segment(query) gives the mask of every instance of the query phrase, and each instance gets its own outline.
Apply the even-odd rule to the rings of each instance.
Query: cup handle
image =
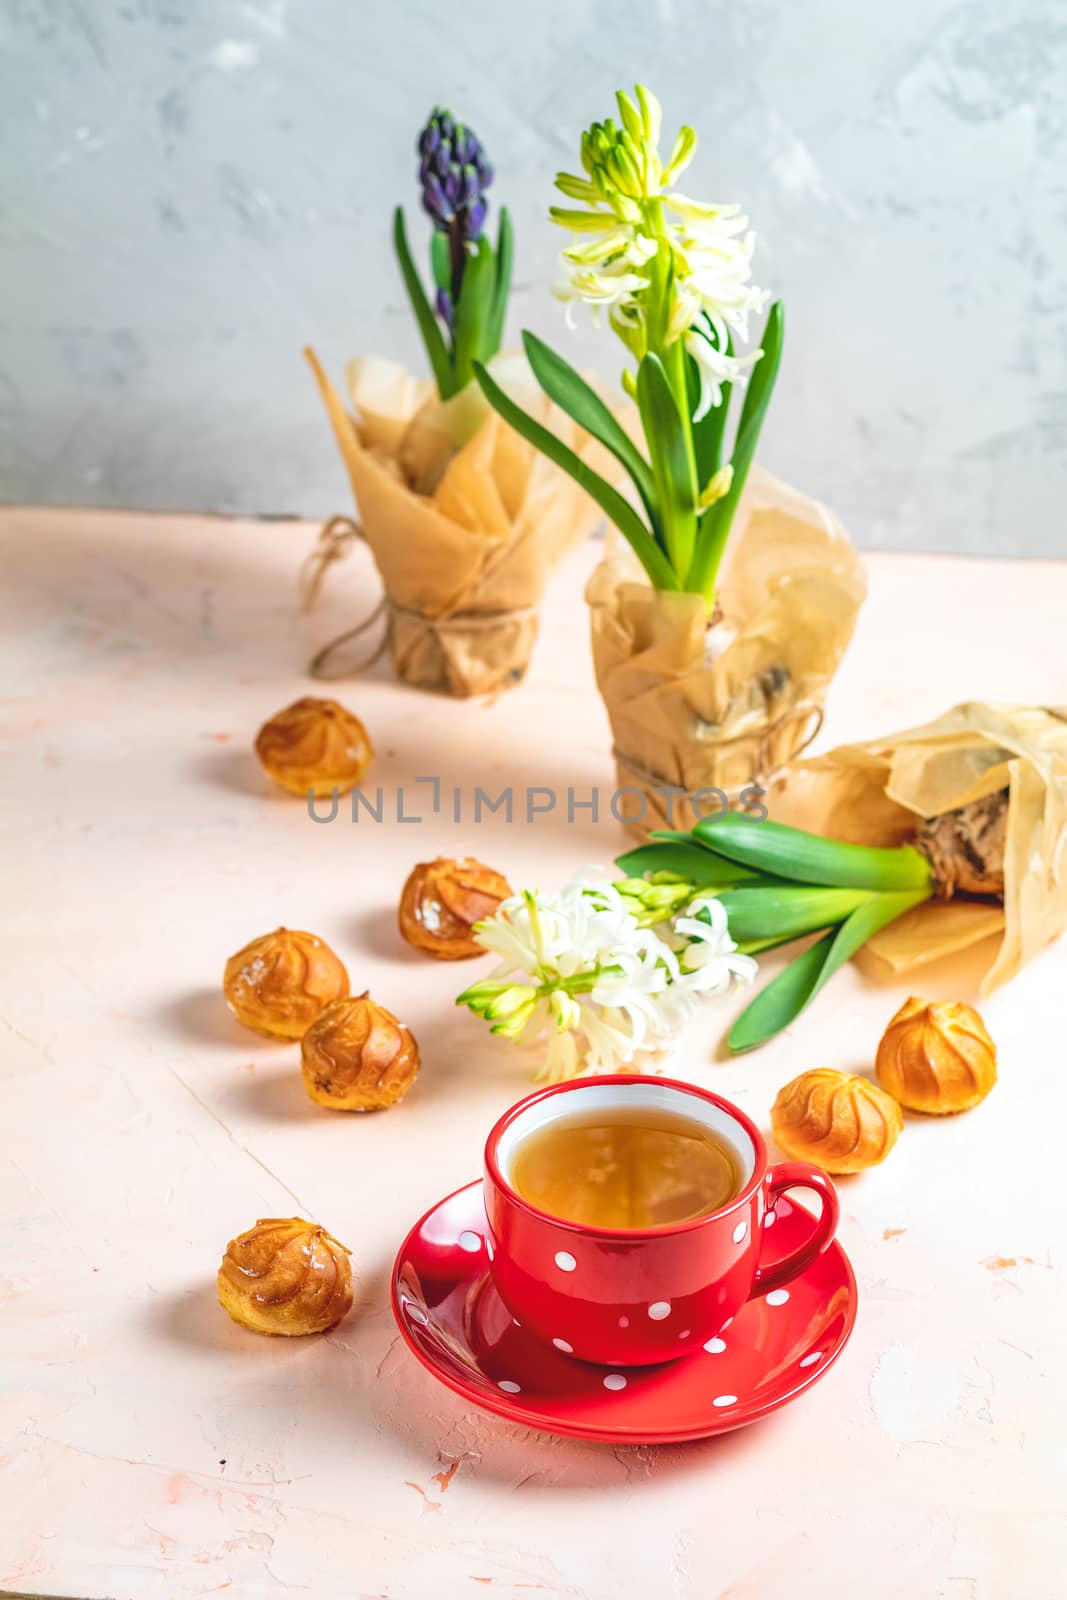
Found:
[[[830,1178],[822,1169],[804,1162],[785,1162],[773,1166],[768,1173],[769,1199],[789,1188],[801,1186],[817,1191],[822,1207],[810,1236],[786,1257],[771,1266],[758,1265],[751,1296],[759,1296],[788,1282],[801,1272],[828,1247],[835,1234],[839,1217],[839,1204],[835,1186]]]

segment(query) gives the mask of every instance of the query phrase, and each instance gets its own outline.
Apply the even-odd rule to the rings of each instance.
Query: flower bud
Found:
[[[666,185],[672,184],[691,161],[697,147],[697,137],[694,130],[688,126],[683,126],[679,132],[666,167],[662,176],[662,182]]]
[[[563,990],[554,990],[549,997],[549,1006],[560,1031],[568,1031],[578,1026],[581,1020],[581,1006],[574,997]]]
[[[487,212],[487,203],[484,198],[479,198],[464,215],[464,235],[468,242],[475,241],[481,234]]]
[[[634,140],[639,140],[643,137],[644,129],[641,117],[638,111],[624,91],[620,90],[616,92],[616,98],[624,128]]]
[[[654,144],[657,144],[660,137],[662,122],[662,108],[656,96],[642,85],[638,83],[635,87],[636,97],[640,108],[644,135]]]
[[[443,189],[437,177],[432,174],[425,181],[423,187],[423,201],[424,209],[436,220],[446,223],[452,214]]]

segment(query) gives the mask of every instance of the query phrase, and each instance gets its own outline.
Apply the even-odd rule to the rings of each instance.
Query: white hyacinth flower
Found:
[[[662,114],[654,95],[639,87],[637,107],[623,95],[618,95],[622,124],[594,124],[582,138],[582,158],[588,177],[559,173],[556,187],[581,206],[551,208],[552,219],[578,237],[562,254],[564,275],[553,291],[566,305],[569,326],[576,303],[591,306],[595,323],[606,305],[615,329],[638,359],[649,346],[649,316],[655,317],[664,277],[654,264],[658,254],[670,262],[668,340],[682,339],[698,366],[701,388],[695,421],[721,402],[723,385],[741,383],[758,355],[738,356],[733,347],[748,340],[750,315],[764,311],[770,296],[750,281],[755,237],[738,206],[706,204],[672,188],[693,157],[697,139],[691,128],[682,128],[666,164],[660,158],[658,143]]]
[[[699,898],[660,931],[640,923],[634,911],[635,900],[595,873],[585,873],[555,894],[525,891],[504,901],[494,915],[474,927],[477,942],[503,959],[491,974],[468,988],[458,999],[489,1022],[494,1033],[540,1047],[541,1061],[535,1077],[557,1082],[586,1070],[595,1073],[655,1066],[675,1047],[680,1029],[706,997],[728,993],[735,983],[752,981],[757,963],[738,952],[726,926],[726,913],[718,901]]]

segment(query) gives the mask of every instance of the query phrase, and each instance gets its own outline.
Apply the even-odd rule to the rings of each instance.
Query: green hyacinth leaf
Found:
[[[796,1018],[815,997],[831,976],[879,930],[928,898],[928,892],[914,891],[872,895],[836,928],[826,934],[798,956],[762,990],[740,1015],[729,1031],[728,1043],[731,1050],[738,1053],[754,1048],[772,1038]]]
[[[688,577],[687,587],[706,594],[713,589],[733,520],[756,450],[780,366],[784,333],[784,306],[777,300],[769,311],[761,343],[761,354],[749,377],[731,459],[733,474],[731,485],[725,496],[710,507],[701,520],[696,552]]]
[[[715,853],[766,873],[813,885],[881,891],[924,890],[927,894],[933,891],[932,869],[926,857],[911,845],[888,849],[847,844],[783,824],[738,813],[726,813],[697,822],[692,832]]]
[[[441,232],[435,228],[431,236],[430,251],[432,274],[436,287],[450,293],[452,272],[451,253],[448,235]]]
[[[398,206],[394,213],[393,241],[403,280],[435,378],[440,398],[448,399],[456,392],[456,382],[449,353],[439,324],[428,299],[413,261],[407,239],[403,210]]]
[[[514,255],[514,236],[508,207],[502,207],[499,215],[496,254],[496,273],[483,359],[488,359],[499,351],[503,338],[505,321],[510,290]]]
[[[576,481],[619,529],[631,546],[656,588],[677,590],[678,585],[673,571],[648,528],[633,508],[616,489],[598,474],[554,434],[526,412],[509,397],[481,363],[475,362],[474,369],[476,378],[488,401],[511,427]]]
[[[791,882],[773,886],[741,887],[723,892],[718,898],[726,911],[730,933],[738,941],[775,939],[780,942],[834,926],[852,914],[869,896],[869,891],[850,889],[814,887]]]
[[[651,468],[609,407],[579,373],[545,343],[528,331],[523,331],[523,343],[530,366],[545,394],[581,427],[599,441],[625,468],[638,491],[653,528],[658,524],[655,484]]]
[[[461,293],[454,311],[454,364],[457,387],[462,388],[473,377],[473,361],[485,359],[488,353],[485,348],[496,276],[495,258],[489,241],[483,237],[473,255],[469,256],[464,269]]]
[[[615,864],[627,877],[639,877],[651,872],[670,872],[701,888],[723,889],[754,879],[755,875],[745,868],[694,846],[688,835],[681,834],[678,842],[656,840],[617,857]]]
[[[666,549],[675,573],[684,578],[692,561],[696,528],[696,488],[687,419],[683,419],[662,362],[656,353],[647,353],[638,366],[636,388],[638,406],[650,456],[655,492]]]

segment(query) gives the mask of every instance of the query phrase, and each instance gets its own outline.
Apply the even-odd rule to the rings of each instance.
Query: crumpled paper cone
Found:
[[[448,402],[438,402],[433,384],[413,378],[400,364],[375,357],[350,361],[346,373],[352,412],[348,409],[310,349],[308,355],[346,466],[359,512],[360,530],[374,556],[386,591],[388,641],[398,676],[413,686],[465,697],[500,690],[522,679],[537,635],[539,606],[548,575],[568,551],[589,535],[601,516],[593,501],[571,480],[503,422],[472,383]],[[502,355],[489,364],[499,384],[578,452],[603,470],[604,451],[543,395],[522,356]],[[345,668],[337,652],[362,630],[356,629],[319,653],[320,675],[339,676]]]
[[[653,590],[629,552],[610,556],[593,572],[587,587],[596,677],[612,726],[619,789],[638,790],[646,809],[627,826],[640,838],[664,827],[685,828],[717,808],[714,796],[693,805],[691,797],[713,789],[735,799],[747,786],[763,784],[818,733],[826,691],[851,638],[867,585],[860,559],[839,522],[825,506],[754,467],[739,507],[718,592],[721,619],[709,629],[701,596]],[[666,786],[686,792],[672,797],[659,791]]]
[[[1067,926],[1067,707],[1014,707],[972,702],[959,705],[928,725],[860,744],[846,745],[789,769],[768,803],[773,817],[849,842],[891,846],[909,841],[917,819],[937,816],[1008,788],[1004,905],[959,899],[931,901],[902,916],[870,940],[864,950],[882,968],[896,974],[995,937],[997,941],[982,982],[983,994],[1004,982]]]

